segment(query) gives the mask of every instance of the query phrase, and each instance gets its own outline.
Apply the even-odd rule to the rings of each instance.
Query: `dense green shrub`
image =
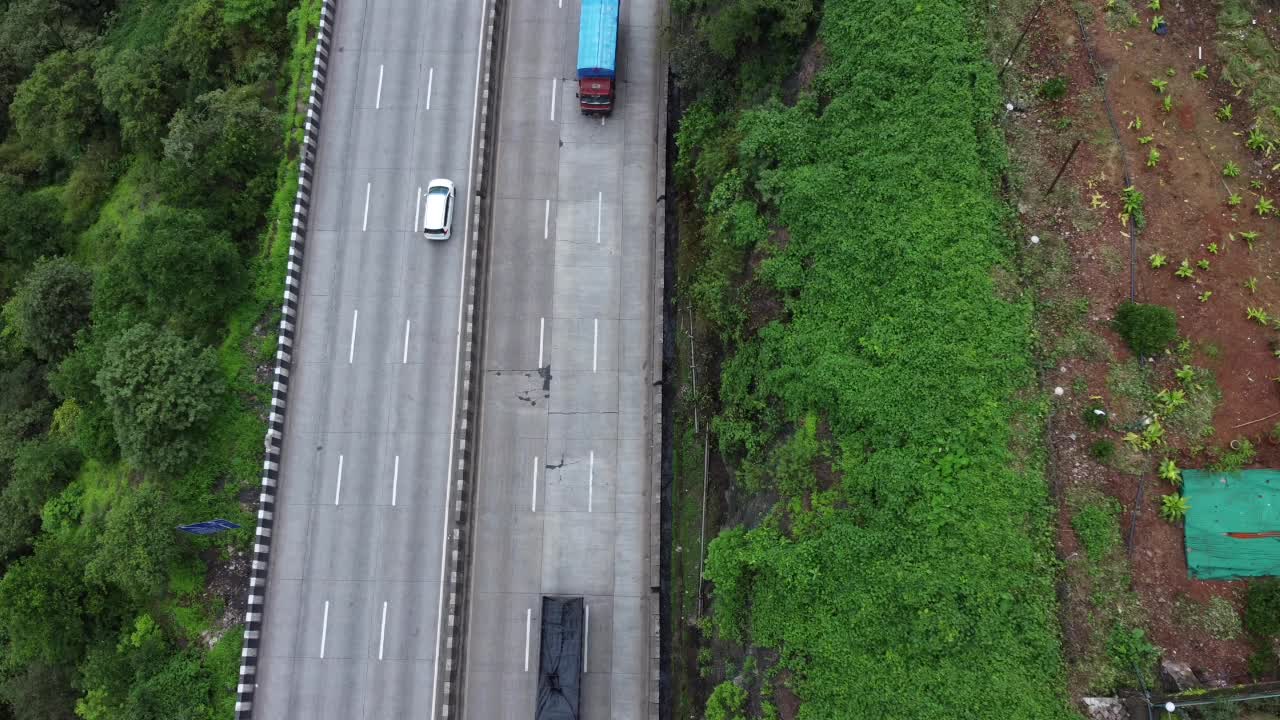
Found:
[[[76,157],[90,131],[98,124],[100,117],[98,93],[93,78],[91,50],[56,52],[36,66],[34,73],[17,88],[10,110],[14,125],[23,141],[46,157],[68,160]]]
[[[68,248],[61,217],[62,211],[56,192],[21,192],[0,185],[0,297],[5,296],[32,263],[41,256],[62,254]]]
[[[1116,447],[1113,441],[1105,439],[1101,439],[1092,443],[1089,448],[1089,452],[1092,457],[1102,463],[1110,461],[1115,455],[1116,451]]]
[[[1153,668],[1160,655],[1160,650],[1148,641],[1142,628],[1129,628],[1118,624],[1112,631],[1107,643],[1107,651],[1115,667],[1142,673],[1145,683],[1151,686],[1153,679]]]
[[[210,341],[221,331],[230,308],[241,298],[244,288],[244,270],[228,231],[218,229],[204,213],[161,206],[151,210],[127,230],[114,257],[103,271],[96,290],[95,322],[104,329],[119,330],[140,323],[171,327],[181,333]]]
[[[1029,347],[1031,308],[1027,301],[1002,299],[993,284],[993,268],[1010,265],[1014,248],[1001,229],[1008,213],[994,197],[1004,158],[992,115],[1000,100],[967,1],[827,1],[819,34],[829,62],[814,82],[815,96],[801,96],[791,108],[777,101],[718,118],[710,101],[678,135],[679,172],[691,178],[706,224],[697,241],[725,247],[741,240],[756,266],[751,281],[780,300],[786,311],[753,331],[716,326],[731,350],[720,371],[721,411],[712,424],[724,453],[776,471],[777,458],[810,416],[830,427],[831,462],[841,476],[830,503],[779,505],[770,521],[721,533],[709,546],[705,573],[714,585],[713,621],[722,635],[780,651],[806,720],[888,717],[1068,718],[1055,608],[1048,490],[1035,465],[1011,450],[1019,409],[1011,398],[1035,382]],[[782,227],[776,239],[737,235],[742,202],[753,202],[766,227]],[[698,286],[704,267],[696,259],[681,287]],[[747,268],[744,263],[729,279],[728,302]]]
[[[1045,81],[1039,85],[1037,92],[1041,98],[1050,101],[1055,101],[1060,100],[1066,96],[1068,89],[1068,82],[1066,77],[1062,76],[1056,76]]]
[[[1176,316],[1173,311],[1163,306],[1125,302],[1118,308],[1115,321],[1118,332],[1134,352],[1143,357],[1152,357],[1164,351],[1177,336],[1177,327]]]
[[[158,150],[167,125],[177,106],[163,48],[156,46],[145,46],[140,48],[103,48],[95,57],[94,78],[105,110],[112,116],[119,127],[120,137],[127,148],[149,153]]]
[[[118,499],[108,512],[102,533],[97,537],[95,549],[85,568],[85,578],[93,582],[114,585],[119,591],[141,602],[163,590],[168,566],[177,556],[178,549],[173,537],[173,528],[177,523],[172,508],[153,485],[144,485]]]
[[[708,699],[704,716],[704,720],[746,720],[745,711],[748,696],[746,690],[731,681],[721,683],[715,687]]]
[[[1246,594],[1243,620],[1245,629],[1256,638],[1266,640],[1280,635],[1280,579],[1268,578],[1251,581]]]
[[[1081,418],[1086,427],[1092,430],[1099,430],[1106,426],[1108,422],[1108,415],[1102,405],[1098,403],[1091,403],[1081,412]]]
[[[213,353],[166,331],[139,324],[111,339],[106,346],[102,367],[96,375],[95,382],[112,414],[116,439],[126,458],[139,467],[161,473],[174,473],[193,458],[201,444],[201,435],[224,389],[224,381]]]
[[[75,334],[88,324],[92,301],[92,275],[70,258],[59,257],[40,259],[26,275],[12,297],[3,307],[3,318],[10,333],[40,358],[48,360],[60,359],[72,349]]]
[[[9,565],[0,582],[0,656],[9,669],[36,663],[69,667],[79,658],[85,643],[86,613],[92,611],[83,578],[85,548],[71,536],[45,536],[36,544],[34,553]]]

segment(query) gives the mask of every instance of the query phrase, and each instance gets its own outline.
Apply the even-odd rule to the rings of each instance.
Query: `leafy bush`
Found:
[[[201,435],[225,386],[213,352],[197,346],[169,332],[146,325],[138,325],[111,339],[106,347],[102,367],[94,380],[106,405],[111,410],[116,439],[126,458],[140,467],[162,473],[174,473],[192,458],[201,443]]]
[[[96,583],[114,585],[123,593],[141,602],[163,590],[169,564],[176,559],[178,550],[173,540],[173,528],[176,523],[172,508],[154,486],[145,485],[121,497],[108,511],[104,531],[97,537],[97,546],[85,569],[85,578]]]
[[[1139,628],[1128,628],[1118,624],[1113,630],[1108,640],[1107,651],[1113,662],[1119,668],[1141,672],[1147,679],[1147,684],[1150,685],[1151,671],[1155,663],[1160,658],[1160,650],[1148,641],[1143,630]]]
[[[126,232],[115,255],[103,272],[97,289],[98,301],[95,307],[95,323],[108,329],[119,331],[138,323],[172,327],[179,332],[207,339],[213,338],[222,328],[229,310],[242,295],[244,274],[239,256],[227,232],[211,229],[209,219],[199,212],[160,206],[151,210]]]
[[[1068,85],[1067,78],[1063,76],[1056,76],[1041,83],[1037,92],[1040,97],[1049,101],[1056,101],[1065,97],[1068,90]]]
[[[1092,457],[1102,463],[1106,463],[1114,457],[1116,452],[1116,448],[1114,442],[1105,439],[1101,439],[1094,442],[1090,445],[1089,452]]]
[[[1234,442],[1237,447],[1233,448],[1228,447],[1222,453],[1211,465],[1211,469],[1218,472],[1236,472],[1254,461],[1256,454],[1256,450],[1252,443],[1246,438],[1239,438]]]
[[[68,160],[77,156],[88,133],[99,121],[100,108],[92,71],[92,52],[87,50],[57,52],[41,62],[30,77],[18,86],[10,110],[16,130],[24,141],[46,157]]]
[[[1118,308],[1115,322],[1118,331],[1133,351],[1142,357],[1152,357],[1163,351],[1177,336],[1176,316],[1173,311],[1162,306],[1125,302]]]
[[[1280,634],[1280,578],[1267,578],[1251,581],[1246,593],[1243,621],[1245,629],[1256,638],[1264,640],[1271,639]]]
[[[1120,546],[1121,540],[1118,518],[1122,510],[1120,503],[1112,497],[1100,497],[1083,505],[1072,516],[1071,525],[1085,552],[1086,557],[1092,562],[1099,562],[1106,558],[1112,551]]]
[[[704,720],[746,720],[745,709],[748,696],[746,691],[731,681],[721,683],[715,687],[708,699],[704,716]]]
[[[71,350],[76,332],[88,324],[91,305],[92,275],[69,258],[43,258],[34,265],[3,309],[3,316],[8,332],[12,332],[20,342],[42,359],[51,360],[59,359]]]
[[[1082,411],[1081,418],[1086,427],[1092,430],[1099,430],[1106,426],[1109,417],[1102,405],[1098,403],[1091,403]]]
[[[1162,495],[1160,513],[1162,518],[1170,522],[1177,522],[1183,519],[1191,507],[1189,502],[1185,497],[1178,493]]]

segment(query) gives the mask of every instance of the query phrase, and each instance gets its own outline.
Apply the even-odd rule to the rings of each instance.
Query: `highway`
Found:
[[[254,714],[259,719],[393,719],[423,716],[431,710],[438,644],[446,494],[456,391],[461,294],[476,115],[482,8],[480,0],[344,0],[338,3],[306,247],[289,414],[286,422]],[[446,242],[427,242],[419,232],[420,192],[437,176],[458,183],[453,238]]]
[[[654,308],[651,283],[656,270],[653,226],[657,204],[658,52],[660,0],[626,0],[622,3],[617,108],[608,120],[585,118],[577,111],[575,71],[580,0],[509,0],[497,143],[485,315],[486,324],[468,632],[465,648],[463,715],[474,720],[528,720],[534,716],[541,594],[585,596],[588,617],[581,717],[617,720],[648,718],[649,599],[648,564],[650,385],[658,376],[650,365]]]

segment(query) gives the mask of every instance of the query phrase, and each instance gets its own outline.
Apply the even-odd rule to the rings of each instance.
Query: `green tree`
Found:
[[[93,54],[89,51],[63,51],[55,53],[38,64],[30,77],[17,87],[10,109],[13,124],[23,141],[43,154],[46,158],[73,159],[78,155],[88,134],[100,121],[98,94],[94,81],[92,67]]]
[[[10,667],[21,667],[37,662],[60,667],[71,666],[81,654],[85,641],[85,612],[89,611],[86,601],[84,578],[84,550],[70,536],[46,536],[37,543],[34,553],[11,564],[0,581],[0,641],[4,650],[0,655]]]
[[[155,485],[145,484],[135,490],[125,492],[109,509],[104,529],[97,539],[96,548],[85,569],[85,579],[105,585],[112,585],[139,602],[156,595],[164,589],[168,566],[178,555],[173,528],[176,523],[172,509]]]
[[[212,89],[214,82],[225,80],[225,68],[231,66],[225,27],[216,0],[194,0],[183,4],[178,12],[165,40],[165,51],[186,73],[188,80],[187,86],[193,90],[194,96],[198,96]]]
[[[40,256],[62,254],[67,248],[65,230],[62,223],[62,208],[56,191],[21,192],[14,189],[0,189],[0,294],[5,294]]]
[[[0,494],[0,557],[8,556],[26,545],[36,532],[41,511],[46,501],[59,492],[73,479],[82,459],[78,451],[60,439],[46,437],[25,442],[17,452],[12,464],[11,478]]]
[[[176,473],[194,457],[207,424],[224,389],[224,382],[214,353],[167,331],[141,323],[111,339],[105,349],[103,363],[95,381],[112,416],[117,441],[126,459],[142,468],[163,473]]]
[[[198,97],[191,106],[180,109],[171,120],[164,142],[164,167],[168,194],[181,203],[209,208],[219,215],[214,223],[229,226],[235,234],[255,226],[268,200],[273,184],[273,162],[280,140],[276,114],[264,106],[255,87],[238,87],[227,90],[215,90]]]
[[[119,448],[116,442],[112,414],[96,382],[97,374],[103,365],[104,343],[89,337],[83,337],[74,349],[48,377],[49,385],[56,395],[63,400],[63,405],[74,408],[66,418],[68,425],[64,430],[71,438],[73,444],[87,456],[108,462],[118,459]]]
[[[94,76],[104,109],[114,117],[120,128],[121,138],[127,148],[144,152],[158,151],[170,120],[177,106],[171,91],[170,72],[166,65],[163,47],[148,45],[139,48],[128,48],[118,51],[106,46],[97,55],[94,68]]]
[[[201,212],[162,206],[153,209],[126,230],[115,255],[102,272],[96,290],[95,323],[108,328],[119,329],[141,322],[164,326],[211,341],[216,338],[231,308],[239,298],[243,285],[243,271],[240,259],[228,233],[213,229]]]
[[[72,686],[69,668],[53,666],[42,663],[32,663],[0,684],[0,698],[12,708],[14,720],[75,720],[75,695]]]
[[[13,296],[3,307],[3,317],[9,331],[13,332],[19,341],[39,357],[46,360],[58,360],[72,349],[76,333],[88,323],[92,300],[92,275],[69,257],[41,258],[25,276]]]

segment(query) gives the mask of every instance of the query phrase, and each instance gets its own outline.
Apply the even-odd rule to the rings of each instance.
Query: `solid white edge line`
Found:
[[[337,481],[335,491],[334,504],[335,506],[339,504],[340,495],[342,483],[343,467],[344,456],[340,453],[338,464]]]
[[[366,197],[364,207],[364,214],[362,226],[362,231],[367,231],[368,214],[371,191],[371,181],[367,183],[366,190]]]
[[[353,324],[350,343],[348,363],[352,364],[353,360],[356,334],[358,323],[358,309],[353,310]]]
[[[589,607],[584,601],[584,609],[585,613],[584,626],[584,644],[583,653],[582,672],[585,674],[588,670],[589,626]]]
[[[325,600],[324,605],[322,627],[322,631],[319,658],[324,659],[326,641],[327,639],[327,621],[329,613],[329,601]]]
[[[550,119],[553,123],[555,120],[555,114],[556,98],[557,82],[558,78],[553,78],[553,84],[551,94],[551,104]]]
[[[418,224],[419,220],[419,215],[422,204],[422,188],[418,186],[414,209],[413,231],[417,233],[421,229]]]
[[[406,318],[406,325],[404,339],[404,347],[402,357],[402,364],[407,364],[407,354],[410,335],[411,320]]]
[[[381,624],[379,646],[378,659],[383,661],[385,637],[385,628],[388,602],[384,600],[382,608]]]
[[[426,100],[425,109],[430,111],[430,105],[433,82],[434,67],[428,69],[429,71],[428,86],[426,94]]]
[[[597,245],[601,242],[602,212],[602,190],[598,194],[597,230]]]
[[[543,366],[544,350],[545,322],[545,317],[541,317],[540,320],[539,343],[538,358],[538,367],[540,370]]]
[[[589,475],[588,498],[588,513],[592,512],[593,498],[593,487],[594,465],[594,451],[592,450],[589,457]]]
[[[598,346],[598,317],[593,320],[593,352],[592,371],[593,373],[597,372]]]
[[[393,480],[393,484],[391,501],[391,505],[395,507],[397,502],[398,480],[399,458],[397,454],[394,459]]]
[[[460,288],[455,346],[455,359],[453,391],[446,484],[446,499],[443,509],[445,521],[443,531],[435,643],[434,647],[431,720],[435,720],[437,714],[439,681],[440,642],[443,620],[443,608],[451,499],[453,460],[453,453],[455,448],[459,370],[461,361],[464,300],[466,291],[465,280],[468,255],[470,211],[474,190],[469,184],[475,178],[473,173],[476,145],[476,132],[479,114],[480,81],[487,15],[487,0],[481,0],[480,21],[473,100],[473,115],[469,143],[469,155],[467,176],[468,196],[464,212],[463,245],[460,266]]]
[[[377,93],[375,103],[375,109],[380,109],[380,100],[383,83],[384,64],[380,64],[379,69],[379,77],[377,89]]]
[[[536,512],[538,477],[538,469],[539,457],[535,456],[533,460],[533,479],[531,512]]]
[[[549,235],[549,207],[550,201],[548,198],[545,202],[544,219],[544,239],[547,239]]]
[[[524,672],[529,672],[529,655],[530,641],[531,619],[531,608],[528,608],[526,614],[526,632],[524,658]]]

